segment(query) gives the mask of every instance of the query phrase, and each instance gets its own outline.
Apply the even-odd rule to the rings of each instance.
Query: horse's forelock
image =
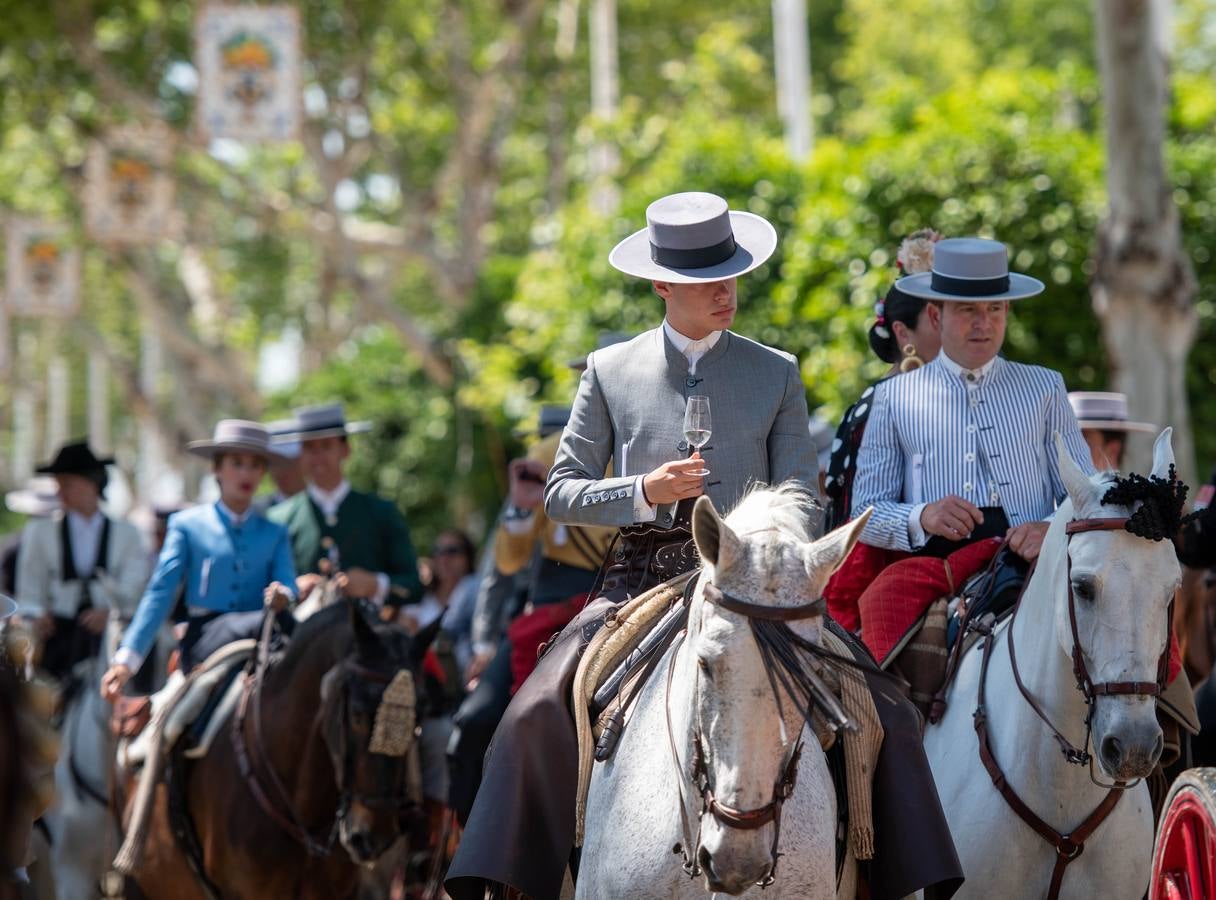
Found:
[[[804,542],[812,540],[811,524],[818,510],[818,505],[812,495],[803,487],[795,482],[787,482],[774,488],[759,484],[752,487],[744,496],[725,519],[725,524],[743,539],[750,532],[774,528],[794,539]]]

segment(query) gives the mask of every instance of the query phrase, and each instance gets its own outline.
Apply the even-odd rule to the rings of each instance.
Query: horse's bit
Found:
[[[673,848],[673,852],[681,854],[683,858],[682,868],[692,879],[702,874],[697,859],[700,842],[700,820],[708,811],[722,826],[740,830],[756,830],[772,821],[774,829],[769,870],[759,883],[762,888],[774,883],[779,855],[778,846],[783,805],[794,791],[803,743],[799,728],[799,737],[773,788],[772,799],[763,806],[748,810],[739,810],[722,803],[715,797],[705,756],[701,728],[698,723],[693,736],[694,750],[692,762],[691,781],[701,795],[702,807],[695,839],[688,820],[684,792],[684,769],[679,757],[670,715],[669,698],[679,644],[685,636],[682,632],[673,644],[666,682],[665,713],[670,749],[679,777],[677,785],[684,841]],[[809,603],[788,607],[774,607],[751,603],[725,593],[708,582],[702,597],[717,606],[751,619],[787,622],[822,616],[825,609],[825,601],[821,598]]]
[[[1091,781],[1110,789],[1104,799],[1076,829],[1067,834],[1056,830],[1030,809],[1009,784],[991,749],[987,727],[985,683],[995,637],[989,630],[984,644],[974,723],[979,743],[980,758],[998,791],[1018,817],[1056,850],[1057,856],[1048,893],[1048,900],[1058,898],[1066,867],[1082,854],[1086,841],[1110,814],[1125,791],[1136,783],[1116,782],[1109,784],[1099,783],[1093,773],[1093,759],[1088,751],[1096,700],[1100,696],[1125,696],[1156,697],[1163,691],[1168,671],[1169,633],[1172,629],[1172,602],[1166,647],[1158,663],[1157,682],[1094,682],[1088,670],[1080,643],[1071,573],[1072,561],[1066,552],[1068,563],[1068,609],[1072,643],[1071,657],[1077,689],[1084,695],[1087,710],[1085,721],[1086,735],[1081,747],[1074,746],[1050,720],[1022,681],[1016,659],[1013,626],[1022,598],[1015,604],[1006,635],[1012,672],[1019,691],[1039,718],[1048,726],[1068,763],[1089,766]],[[1078,533],[1124,530],[1128,517],[1074,519],[1064,527],[1068,539]],[[1022,590],[1024,595],[1036,568],[1033,564]]]

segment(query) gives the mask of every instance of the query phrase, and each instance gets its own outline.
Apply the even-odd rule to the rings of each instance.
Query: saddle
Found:
[[[150,697],[151,715],[149,725],[135,738],[120,742],[117,757],[118,765],[134,775],[140,769],[130,820],[123,845],[112,865],[118,873],[130,875],[138,868],[147,831],[156,788],[165,760],[204,710],[210,706],[212,713],[199,738],[188,751],[190,756],[203,757],[231,709],[232,701],[208,704],[219,685],[226,685],[224,699],[239,693],[240,679],[236,677],[255,652],[257,641],[249,639],[234,642],[221,647],[186,677],[175,671],[161,691]]]

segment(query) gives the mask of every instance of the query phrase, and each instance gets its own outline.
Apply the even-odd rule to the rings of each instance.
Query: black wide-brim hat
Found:
[[[686,192],[662,197],[646,209],[647,226],[619,243],[609,254],[609,264],[623,273],[650,280],[673,283],[704,283],[720,281],[745,274],[764,264],[778,245],[776,232],[768,221],[752,213],[729,210],[727,202],[717,195],[701,192]]]
[[[114,464],[114,458],[98,458],[93,452],[86,441],[79,441],[62,446],[53,461],[39,467],[35,470],[37,474],[60,475],[67,474],[88,475],[100,472],[104,474],[106,466]]]

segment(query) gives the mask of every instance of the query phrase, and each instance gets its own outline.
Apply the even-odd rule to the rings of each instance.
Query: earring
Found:
[[[917,355],[915,344],[909,343],[902,348],[904,357],[899,364],[899,369],[902,374],[913,370],[919,368],[924,365],[924,361]]]

